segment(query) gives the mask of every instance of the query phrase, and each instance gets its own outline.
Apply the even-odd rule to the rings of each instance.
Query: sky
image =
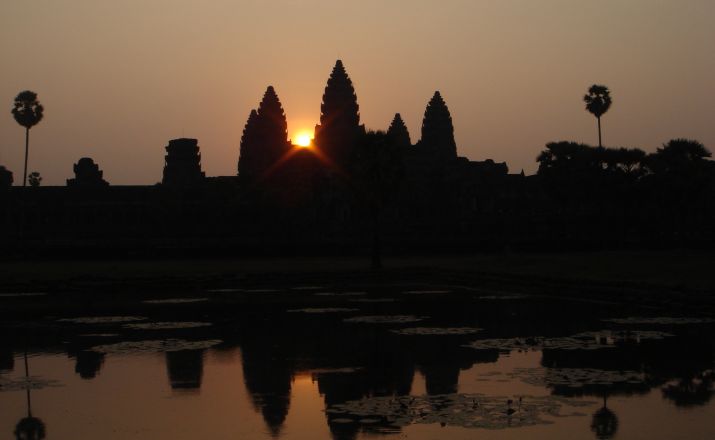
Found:
[[[386,129],[396,111],[402,114],[414,143],[419,139],[424,108],[436,89],[440,91],[452,114],[459,155],[475,160],[506,161],[511,172],[536,172],[535,158],[548,141],[570,140],[597,145],[596,119],[584,109],[583,97],[591,83],[609,86],[614,104],[602,120],[605,146],[637,147],[651,152],[672,138],[696,139],[715,151],[715,25],[715,0],[409,0],[300,0],[35,0],[2,2],[0,12],[0,110],[0,164],[13,171],[16,185],[21,183],[24,154],[24,130],[10,114],[14,97],[22,90],[34,90],[45,109],[45,119],[31,130],[29,171],[40,171],[44,185],[64,185],[78,159],[89,156],[96,160],[110,184],[153,184],[161,180],[166,145],[171,138],[190,137],[199,139],[203,169],[208,176],[236,174],[241,133],[251,109],[256,108],[267,86],[274,85],[286,113],[291,138],[319,122],[321,98],[335,59],[342,59],[355,87],[363,123],[370,129]]]

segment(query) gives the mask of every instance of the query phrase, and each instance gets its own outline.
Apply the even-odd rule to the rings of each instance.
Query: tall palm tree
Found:
[[[29,131],[33,126],[37,124],[42,120],[44,108],[37,99],[37,94],[31,91],[27,90],[18,94],[14,101],[14,107],[12,113],[16,121],[21,125],[26,128],[26,133],[25,158],[23,180],[23,186],[27,185],[27,169],[29,146]]]
[[[611,105],[612,101],[608,87],[601,85],[592,85],[589,89],[587,94],[583,98],[586,104],[586,110],[593,114],[597,119],[598,123],[599,147],[602,147],[601,124],[601,116],[607,112]]]

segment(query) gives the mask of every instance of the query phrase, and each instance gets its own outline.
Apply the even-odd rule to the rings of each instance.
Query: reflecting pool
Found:
[[[562,297],[482,290],[476,285],[351,282],[331,285],[193,286],[185,291],[138,292],[104,297],[85,292],[2,293],[0,339],[0,435],[6,438],[47,439],[101,438],[106,439],[365,439],[478,439],[714,439],[715,321],[710,317],[600,301],[567,300]]]

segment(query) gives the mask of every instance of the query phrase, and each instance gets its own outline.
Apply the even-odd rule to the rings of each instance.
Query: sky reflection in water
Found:
[[[0,358],[0,425],[6,437],[26,433],[53,439],[101,437],[111,439],[275,438],[288,439],[319,438],[352,439],[380,433],[389,438],[476,438],[531,439],[586,438],[715,438],[713,391],[713,322],[646,319],[603,321],[630,311],[602,305],[588,305],[589,317],[580,315],[585,305],[533,297],[498,301],[459,292],[419,295],[420,299],[406,301],[395,292],[395,301],[370,303],[358,306],[339,295],[329,296],[306,292],[288,302],[255,300],[253,307],[233,307],[226,298],[215,296],[199,303],[137,301],[128,307],[147,320],[121,319],[100,313],[77,314],[3,323]],[[398,319],[349,319],[363,316],[420,316],[421,321]],[[29,380],[25,376],[24,347],[28,348]],[[565,341],[587,341],[588,347],[564,345]],[[294,313],[299,309],[321,309],[321,313]],[[543,341],[557,340],[559,344],[551,347]],[[488,344],[472,344],[477,340],[491,340]],[[369,298],[386,297],[370,291]]]

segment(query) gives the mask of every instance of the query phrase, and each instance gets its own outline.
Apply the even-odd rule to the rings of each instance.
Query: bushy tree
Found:
[[[42,178],[39,172],[35,171],[28,176],[28,181],[31,187],[39,187],[41,184]]]
[[[0,166],[0,188],[3,188],[12,186],[13,180],[13,173],[9,170],[4,167],[5,166]]]

